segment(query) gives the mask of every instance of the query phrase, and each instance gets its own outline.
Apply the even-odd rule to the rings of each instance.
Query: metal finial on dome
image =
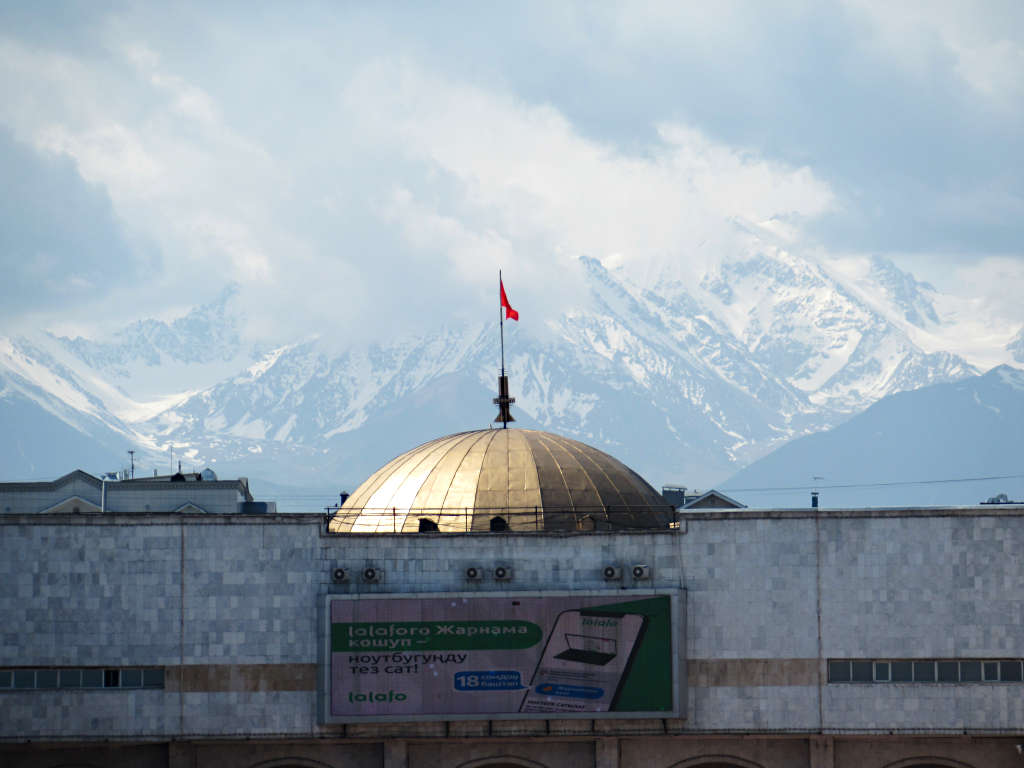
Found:
[[[499,406],[499,414],[493,421],[503,423],[503,428],[507,428],[507,423],[515,421],[514,417],[510,414],[509,407],[515,402],[515,398],[509,396],[508,376],[501,374],[498,379],[498,397],[493,399],[493,403]]]
[[[507,428],[507,423],[514,420],[509,411],[509,407],[516,399],[509,396],[508,378],[505,373],[503,323],[504,319],[519,320],[519,313],[511,307],[506,294],[501,276],[501,270],[499,270],[499,323],[501,346],[501,371],[498,381],[498,397],[493,399],[493,403],[499,406],[499,412],[494,421],[502,423],[503,428]]]

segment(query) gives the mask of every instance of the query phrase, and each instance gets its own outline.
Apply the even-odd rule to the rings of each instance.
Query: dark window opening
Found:
[[[891,667],[891,678],[893,682],[911,682],[913,678],[912,675],[912,666],[911,662],[903,661],[893,661]]]
[[[115,689],[144,688],[164,688],[164,668],[62,668],[14,669],[0,669],[0,690],[25,690],[88,689],[111,688]]]
[[[935,663],[931,661],[913,662],[913,676],[915,682],[935,682]]]
[[[27,689],[34,688],[35,684],[35,670],[24,670],[20,669],[14,671],[14,688],[19,689]]]
[[[869,683],[873,681],[873,663],[869,661],[852,661],[852,681],[855,682]]]
[[[507,521],[502,516],[495,516],[490,521],[490,532],[503,532],[508,530],[509,528]]]
[[[428,518],[419,518],[418,532],[439,532],[439,528],[436,522]]]
[[[1006,682],[1017,682],[1022,681],[1022,670],[1021,661],[1018,660],[1014,661],[1003,661],[999,662],[1000,670],[1000,680]]]
[[[938,682],[959,682],[959,664],[955,661],[939,661],[937,666],[938,668]]]
[[[982,678],[982,667],[981,662],[975,661],[964,661],[960,663],[960,680],[963,682],[980,682]]]
[[[849,682],[851,678],[850,665],[849,661],[830,661],[828,665],[828,677],[830,682]]]
[[[827,675],[829,683],[991,683],[998,682],[1019,683],[1024,682],[1024,659],[1008,659],[993,661],[982,659],[963,659],[870,660],[828,659],[827,664]]]

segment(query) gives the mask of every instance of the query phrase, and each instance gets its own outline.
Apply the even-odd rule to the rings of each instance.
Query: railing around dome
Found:
[[[675,509],[670,506],[623,506],[606,506],[553,508],[549,506],[438,508],[369,507],[353,508],[341,506],[324,507],[328,533],[468,533],[534,531],[605,531],[667,529],[675,526]]]

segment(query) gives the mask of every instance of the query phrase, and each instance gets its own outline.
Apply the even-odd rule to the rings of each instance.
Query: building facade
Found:
[[[13,506],[12,497],[28,491],[7,488],[0,534],[0,765],[14,766],[354,767],[485,766],[716,768],[906,768],[928,766],[995,768],[1024,765],[1018,744],[1024,743],[1024,562],[1024,506],[871,510],[688,511],[674,528],[641,530],[368,533],[332,531],[324,515],[286,515],[192,509],[108,507],[79,514],[54,500],[43,513]],[[508,596],[515,599],[574,594],[628,600],[654,594],[673,597],[673,655],[664,666],[676,699],[667,716],[436,716],[428,719],[330,718],[328,603],[332,596],[361,601],[407,598]],[[85,499],[88,489],[74,488],[66,495]],[[509,579],[495,579],[498,566],[507,567]],[[609,580],[606,568],[623,569]]]

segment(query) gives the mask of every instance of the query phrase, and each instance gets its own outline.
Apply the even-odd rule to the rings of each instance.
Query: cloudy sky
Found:
[[[172,317],[237,283],[256,339],[279,340],[321,329],[345,338],[493,312],[494,272],[504,266],[515,305],[531,311],[571,299],[572,260],[584,253],[648,276],[673,265],[698,275],[707,261],[730,257],[735,222],[773,222],[793,246],[833,259],[883,254],[948,291],[983,300],[1020,325],[1024,276],[1024,4],[1017,0],[791,1],[705,3],[273,3],[5,3],[0,6],[0,223],[0,333],[41,326],[68,333],[99,334],[142,316]]]

